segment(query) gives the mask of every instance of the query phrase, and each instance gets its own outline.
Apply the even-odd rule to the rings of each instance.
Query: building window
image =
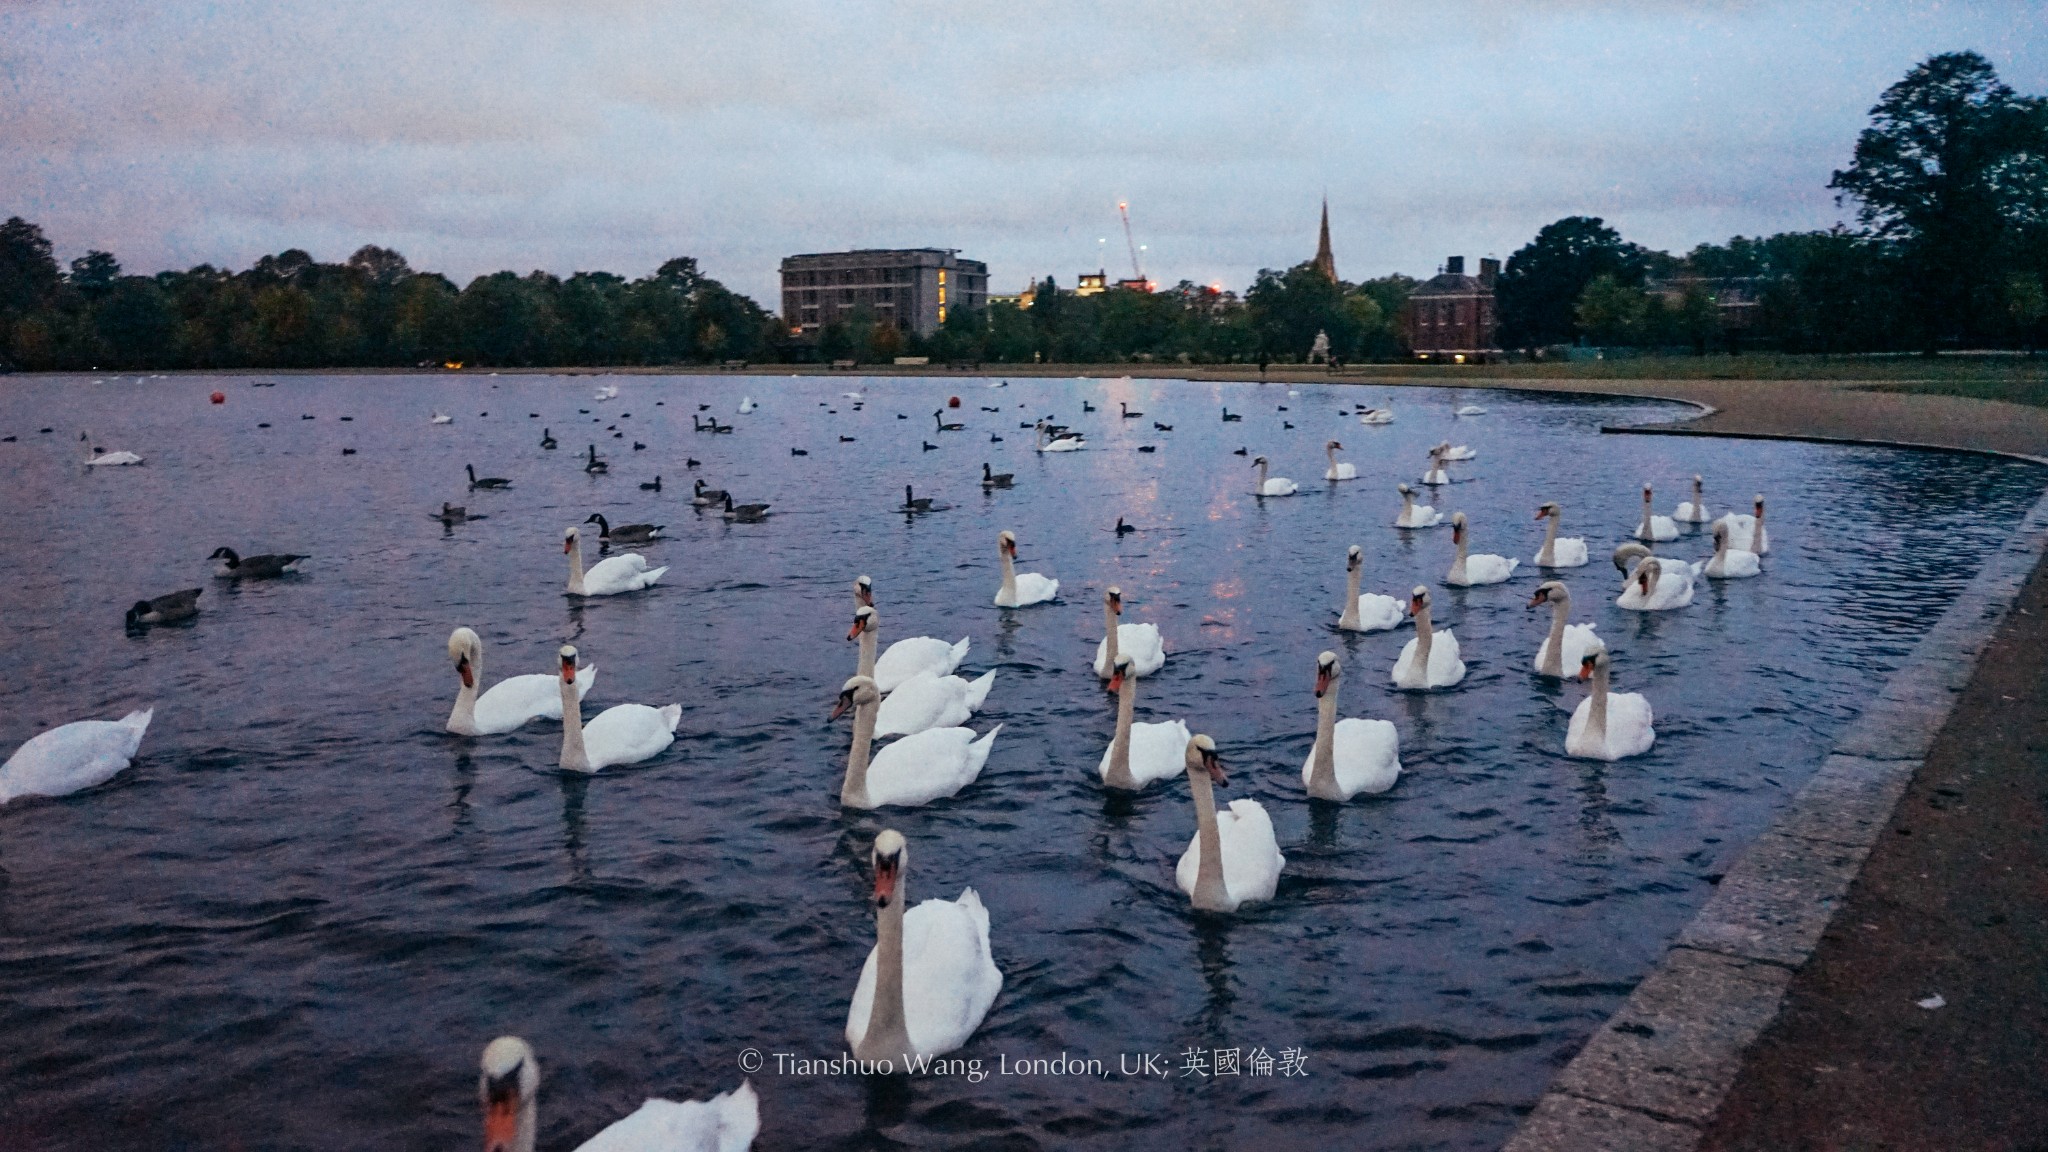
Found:
[[[937,283],[943,287],[947,281],[947,272],[943,269],[939,269],[937,276]]]
[[[938,307],[938,320],[942,325],[946,319],[947,310],[944,306]]]
[[[937,289],[937,301],[942,306],[946,303],[946,290],[943,286],[943,272],[942,275],[942,286]]]

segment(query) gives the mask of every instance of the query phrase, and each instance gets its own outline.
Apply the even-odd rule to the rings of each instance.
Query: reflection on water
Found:
[[[569,1147],[650,1095],[702,1096],[737,1084],[740,1049],[833,1056],[872,932],[867,847],[885,825],[911,838],[913,898],[982,894],[1007,985],[966,1057],[1304,1048],[1308,1077],[1156,1080],[754,1078],[763,1100],[762,1149],[890,1146],[1491,1148],[1711,891],[1710,878],[1769,818],[2042,486],[2039,470],[1998,460],[1798,444],[1597,435],[1600,424],[1667,417],[1668,404],[1502,393],[1453,427],[1448,391],[1398,390],[1395,425],[1361,427],[1346,410],[1383,390],[1166,382],[871,380],[863,411],[835,403],[850,381],[620,378],[621,400],[593,404],[589,380],[471,376],[118,382],[0,381],[0,469],[16,499],[0,526],[10,676],[0,681],[1,744],[66,720],[158,706],[137,768],[92,794],[0,808],[0,1123],[10,1148],[447,1148],[475,1140],[475,1055],[498,1032],[526,1034],[547,1066],[542,1144]],[[999,670],[978,727],[1005,724],[983,779],[956,799],[913,812],[842,813],[835,802],[848,730],[822,721],[853,663],[848,582],[871,572],[889,639],[971,636],[967,671]],[[1289,863],[1276,900],[1225,920],[1191,913],[1172,872],[1195,827],[1183,781],[1106,796],[1095,778],[1116,708],[1088,668],[1110,583],[1123,587],[1127,622],[1159,624],[1171,658],[1140,692],[1139,720],[1183,719],[1221,744],[1232,788],[1266,805]],[[657,761],[584,779],[556,772],[559,724],[470,741],[440,731],[456,687],[443,645],[458,623],[484,636],[488,678],[545,670],[565,641],[600,669],[589,705],[683,703],[679,741]],[[1563,757],[1565,721],[1585,689],[1528,675],[1548,614],[1525,612],[1546,499],[1595,559],[1562,575],[1615,654],[1615,688],[1650,695],[1661,737],[1650,756],[1606,766]],[[1682,613],[1624,613],[1607,553],[1635,524],[1646,479],[1667,511],[1699,471],[1716,510],[1767,492],[1775,551],[1762,579],[1710,586]],[[1299,773],[1314,732],[1313,659],[1327,647],[1345,659],[1343,713],[1393,720],[1406,772],[1391,794],[1337,806],[1305,801]],[[1393,595],[1427,582],[1470,667],[1455,692],[1394,694],[1386,673],[1410,633],[1332,634],[1350,544],[1365,549],[1365,590]],[[1448,590],[1449,530],[1393,532],[1397,482],[1418,477],[1426,447],[1448,436],[1480,452],[1434,500],[1472,517],[1476,548],[1524,558],[1507,586]],[[565,599],[561,529],[590,515],[667,524],[672,539],[642,550],[671,571],[653,592],[583,603]],[[998,612],[996,532],[1016,530],[1028,568],[1062,580],[1059,604]],[[569,448],[594,419],[649,445],[598,478],[537,445],[543,423]],[[312,554],[298,580],[222,585],[203,558],[217,546]],[[208,587],[193,625],[122,635],[126,604],[196,583]],[[687,504],[695,478],[775,507],[766,523],[736,526]],[[146,467],[87,475],[51,425],[147,454]],[[1039,456],[1017,424],[1049,414],[1088,433],[1087,452]],[[1254,501],[1244,446],[1305,486],[1294,499]],[[1343,439],[1361,480],[1321,482],[1328,438]],[[925,415],[954,394],[965,432],[933,433]],[[691,433],[697,403],[740,426],[731,436]],[[905,483],[952,510],[898,516]],[[467,491],[463,465],[514,480],[505,492]],[[447,528],[427,515],[447,500],[487,517]],[[1017,476],[1014,490],[981,491],[981,462]],[[1663,551],[1703,559],[1710,547],[1693,533]],[[431,427],[433,409],[494,414]]]

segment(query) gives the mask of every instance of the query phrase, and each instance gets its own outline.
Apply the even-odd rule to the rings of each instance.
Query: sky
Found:
[[[41,223],[65,261],[93,247],[114,252],[131,273],[208,262],[238,268],[290,246],[330,261],[375,242],[460,282],[495,269],[647,273],[678,254],[773,309],[782,255],[863,247],[942,247],[990,264],[992,292],[1097,269],[1130,274],[1116,203],[1127,200],[1146,275],[1243,289],[1262,267],[1286,267],[1313,255],[1320,200],[1327,194],[1338,270],[1345,279],[1435,272],[1446,255],[1507,257],[1549,220],[1597,214],[1636,242],[1676,252],[1733,235],[1820,228],[1851,217],[1826,188],[1883,90],[1931,53],[1976,49],[2020,92],[2048,94],[2048,2],[1859,4],[1824,0],[1410,0],[1341,4],[1304,0],[1011,1],[355,0],[343,4],[193,0],[0,0],[0,212]]]

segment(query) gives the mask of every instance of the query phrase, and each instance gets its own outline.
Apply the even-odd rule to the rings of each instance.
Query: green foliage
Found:
[[[1531,347],[1571,341],[1577,333],[1577,305],[1590,284],[1603,275],[1623,287],[1640,287],[1650,262],[1644,249],[1626,241],[1600,218],[1573,216],[1546,225],[1531,242],[1509,257],[1497,284],[1497,307],[1502,327],[1501,338],[1505,347]]]

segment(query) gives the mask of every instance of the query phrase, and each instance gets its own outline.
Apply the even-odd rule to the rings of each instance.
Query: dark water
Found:
[[[3,750],[51,724],[157,706],[138,766],[99,791],[0,809],[0,1146],[25,1149],[465,1147],[476,1141],[475,1058],[492,1035],[523,1033],[543,1059],[543,1147],[570,1147],[651,1094],[701,1096],[739,1083],[738,1053],[838,1054],[847,999],[872,938],[864,855],[885,822],[911,838],[913,897],[982,892],[1007,985],[965,1058],[1098,1058],[1112,1075],[879,1082],[758,1072],[765,1147],[1492,1148],[1643,971],[2043,483],[2035,468],[1982,458],[1789,444],[1596,435],[1599,424],[1668,416],[1662,403],[1472,393],[1492,414],[1453,422],[1450,391],[1400,390],[1394,426],[1366,429],[1336,409],[1385,392],[1179,383],[619,377],[620,399],[593,403],[591,379],[452,377],[0,382],[0,467],[15,503],[0,525],[7,566]],[[1220,742],[1236,795],[1265,803],[1289,860],[1275,901],[1224,921],[1193,916],[1171,873],[1194,828],[1184,785],[1106,800],[1093,775],[1115,714],[1087,667],[1108,582],[1166,635],[1171,659],[1141,690],[1141,718],[1182,717]],[[1006,724],[979,783],[928,809],[847,815],[835,803],[847,729],[823,719],[852,663],[850,579],[872,573],[890,638],[971,635],[969,670],[1002,669],[977,727]],[[1480,450],[1444,501],[1473,516],[1476,548],[1525,559],[1510,585],[1436,594],[1472,670],[1455,692],[1402,697],[1384,679],[1407,633],[1333,636],[1346,545],[1363,544],[1369,591],[1441,580],[1450,533],[1395,533],[1393,487],[1443,435]],[[657,761],[584,779],[555,771],[558,725],[470,741],[440,731],[456,686],[443,645],[458,623],[485,635],[488,678],[544,669],[565,640],[602,669],[590,704],[683,702],[682,738]],[[1565,576],[1615,652],[1617,688],[1647,692],[1659,715],[1654,752],[1613,766],[1564,758],[1565,717],[1581,693],[1526,673],[1548,613],[1526,613],[1541,500],[1559,499],[1596,561]],[[1768,491],[1775,546],[1765,578],[1711,586],[1684,612],[1621,612],[1607,552],[1635,522],[1645,478],[1666,512],[1700,470],[1714,505]],[[1407,772],[1391,795],[1338,808],[1306,803],[1298,773],[1314,732],[1313,659],[1325,647],[1345,655],[1344,713],[1393,719]],[[564,599],[560,529],[592,512],[668,523],[675,539],[646,551],[674,568],[655,592],[577,605]],[[1061,578],[1062,603],[1007,615],[992,608],[998,529],[1018,532],[1026,568]],[[1306,1077],[1182,1077],[1187,1048],[1302,1050]],[[210,579],[209,551],[308,551],[303,578],[237,589]],[[198,624],[124,637],[127,601],[205,583]],[[737,527],[691,512],[683,495],[694,474],[777,506],[767,524]],[[1038,457],[1017,423],[1049,413],[1089,431],[1092,451]],[[1304,484],[1302,496],[1258,504],[1241,444]],[[79,428],[150,463],[88,475],[74,456]],[[907,481],[955,508],[910,522],[889,512]],[[1321,444],[1343,438],[1363,479],[1325,486]],[[425,514],[448,498],[490,516],[447,532]],[[927,413],[957,392],[969,431],[939,435]],[[1016,490],[985,496],[974,481],[983,459],[1018,475]],[[506,493],[465,493],[466,463],[516,481]],[[735,435],[693,435],[688,417],[702,399]],[[596,441],[615,469],[588,478],[576,454]],[[1116,1074],[1150,1052],[1170,1079]],[[1146,530],[1121,541],[1108,530],[1119,514]],[[865,412],[839,395],[865,382]]]

